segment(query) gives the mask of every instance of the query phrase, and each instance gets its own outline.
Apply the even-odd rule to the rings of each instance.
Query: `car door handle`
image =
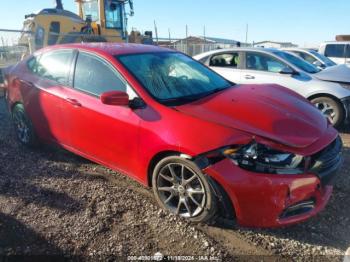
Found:
[[[80,102],[75,99],[68,98],[64,99],[69,103],[76,107],[81,107],[82,106]]]
[[[245,75],[245,79],[249,79],[247,80],[251,79],[255,79],[255,77],[251,75]]]

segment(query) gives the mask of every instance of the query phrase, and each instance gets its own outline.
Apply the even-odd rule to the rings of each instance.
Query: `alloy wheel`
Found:
[[[173,213],[186,218],[191,218],[199,215],[204,209],[206,202],[206,195],[205,188],[201,179],[191,168],[179,163],[169,163],[160,170],[156,182],[157,191],[160,199],[167,209]]]
[[[16,130],[17,135],[20,141],[24,144],[28,144],[30,141],[30,129],[29,127],[26,119],[22,112],[18,111],[15,111],[13,114],[13,119]]]
[[[336,117],[336,111],[334,107],[328,103],[326,102],[319,102],[314,105],[323,113],[324,117],[325,115],[329,120],[333,125]]]

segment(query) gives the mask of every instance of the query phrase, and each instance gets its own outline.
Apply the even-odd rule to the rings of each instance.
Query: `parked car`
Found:
[[[153,46],[102,43],[104,44],[76,44],[52,47],[41,50],[18,64],[6,73],[8,95],[7,100],[19,141],[28,146],[37,145],[38,141],[57,144],[79,155],[128,175],[146,186],[152,187],[156,198],[161,207],[168,211],[195,222],[212,221],[219,215],[229,218],[235,217],[240,225],[262,227],[275,227],[288,225],[303,221],[315,215],[323,209],[331,196],[333,179],[342,162],[342,142],[337,132],[314,106],[297,94],[279,85],[235,85],[200,63],[181,53]]]
[[[284,48],[280,50],[282,50],[290,52],[296,55],[302,59],[308,62],[321,69],[321,70],[338,65],[330,59],[314,50],[310,49],[294,48]]]
[[[319,49],[319,53],[329,58],[338,64],[345,64],[350,65],[350,42],[325,42],[320,45]]]
[[[347,81],[333,76],[329,76],[328,71],[322,71],[311,64],[290,53],[276,49],[262,48],[234,48],[236,49],[217,50],[201,54],[194,57],[227,79],[233,82],[243,84],[260,84],[275,83],[286,87],[300,94],[312,102],[331,122],[335,126],[339,126],[348,117],[350,108],[350,85],[349,76],[346,77]]]

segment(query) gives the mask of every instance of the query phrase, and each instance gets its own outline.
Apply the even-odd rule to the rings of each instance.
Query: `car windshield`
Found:
[[[313,74],[320,72],[321,70],[319,69],[315,66],[309,63],[298,57],[287,52],[277,51],[273,53],[278,56],[283,59],[284,59],[298,68],[308,73]]]
[[[170,106],[174,106],[183,104],[197,100],[209,95],[231,87],[232,84],[205,66],[198,62],[183,54],[174,52],[161,52],[157,53],[135,54],[117,56],[117,58],[138,80],[148,92],[159,102]]]
[[[325,56],[322,55],[315,51],[312,50],[308,51],[319,59],[328,67],[336,65],[337,64]]]

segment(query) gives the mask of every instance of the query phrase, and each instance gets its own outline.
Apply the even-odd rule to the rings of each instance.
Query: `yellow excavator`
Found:
[[[133,31],[128,36],[127,27],[128,16],[134,16],[133,0],[75,0],[78,7],[78,15],[63,8],[62,0],[56,0],[56,8],[46,8],[35,14],[30,14],[25,16],[23,32],[19,41],[19,45],[24,45],[28,47],[30,53],[46,46],[66,43],[89,42],[126,42],[152,44],[152,32],[145,32],[144,37],[138,31]],[[129,13],[126,12],[126,5],[129,5]]]

